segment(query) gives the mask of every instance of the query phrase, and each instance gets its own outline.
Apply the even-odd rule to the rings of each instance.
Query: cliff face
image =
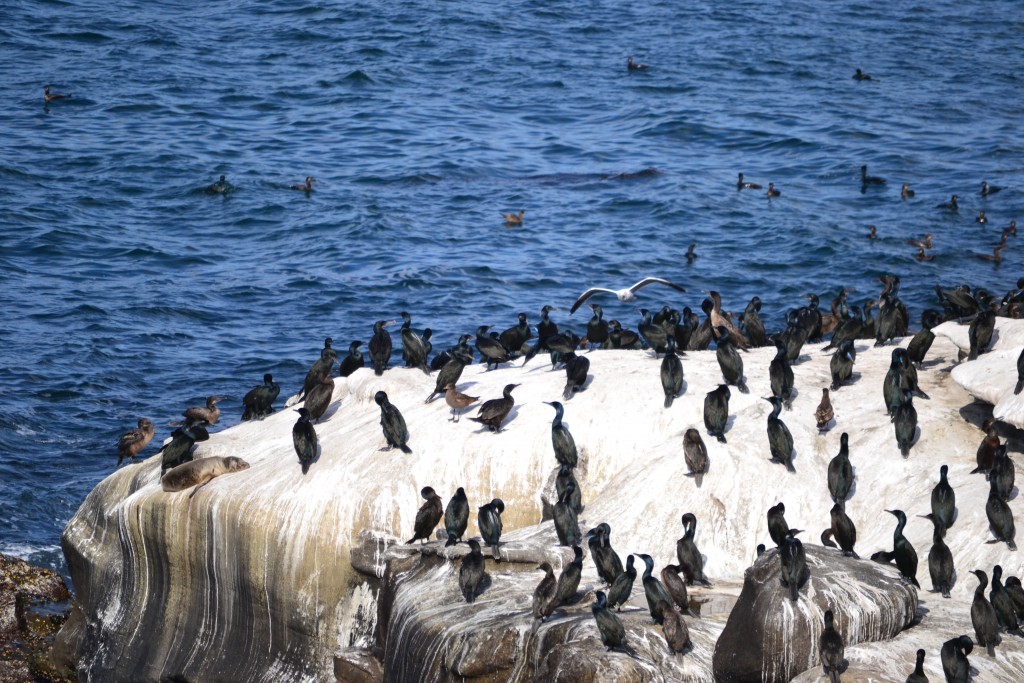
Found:
[[[252,468],[217,478],[189,500],[189,491],[165,494],[159,487],[159,457],[117,471],[97,486],[70,522],[62,540],[77,592],[77,607],[61,635],[66,661],[77,661],[82,679],[152,681],[177,676],[188,680],[321,681],[334,677],[336,654],[350,647],[379,646],[389,680],[405,680],[404,666],[456,677],[514,679],[525,671],[577,672],[600,647],[590,609],[592,592],[529,639],[529,596],[542,575],[529,565],[487,564],[493,583],[474,607],[459,603],[456,564],[401,548],[357,561],[385,580],[379,585],[354,572],[350,551],[364,528],[410,539],[423,485],[434,487],[446,502],[459,485],[466,489],[472,511],[467,538],[477,536],[475,509],[495,496],[505,500],[503,557],[531,562],[558,555],[550,522],[540,522],[555,466],[549,431],[554,410],[542,401],[560,400],[565,376],[538,358],[525,367],[466,368],[458,389],[485,399],[499,397],[504,384],[517,382],[516,404],[502,433],[494,435],[466,418],[452,424],[443,399],[423,404],[435,381],[418,370],[392,369],[379,378],[367,369],[337,382],[331,407],[317,427],[322,453],[304,477],[292,448],[291,429],[297,415],[287,408],[263,420],[212,434],[195,455],[242,456]],[[795,475],[770,462],[766,433],[769,349],[743,354],[750,394],[733,389],[726,445],[703,433],[703,396],[722,380],[713,351],[684,356],[685,393],[665,410],[657,363],[648,352],[593,352],[588,388],[565,403],[565,420],[579,448],[584,530],[608,521],[618,553],[647,552],[655,558],[655,573],[674,560],[682,513],[693,512],[698,520],[696,540],[715,588],[693,590],[694,601],[707,601],[701,620],[686,618],[695,642],[694,653],[670,660],[679,677],[657,673],[664,643],[649,617],[638,576],[626,631],[640,658],[608,655],[625,680],[708,680],[712,650],[727,616],[712,607],[733,602],[759,542],[769,543],[765,520],[768,507],[785,500],[787,521],[812,545],[830,520],[825,471],[844,431],[850,434],[850,455],[858,480],[845,509],[857,526],[860,557],[891,547],[894,519],[883,509],[903,508],[910,519],[906,532],[922,560],[917,576],[926,590],[931,524],[914,516],[924,513],[941,464],[948,464],[960,514],[948,538],[959,573],[952,600],[921,592],[920,624],[883,643],[846,648],[851,664],[862,659],[902,680],[918,646],[929,648],[928,675],[941,678],[937,654],[942,640],[971,630],[969,606],[975,583],[967,571],[1002,563],[1008,574],[1019,573],[1020,563],[1004,544],[988,544],[984,477],[970,474],[985,412],[948,377],[957,348],[938,336],[919,381],[932,400],[915,400],[921,430],[907,459],[901,458],[880,390],[892,349],[859,342],[855,382],[832,394],[837,426],[820,436],[812,415],[829,380],[828,354],[809,344],[795,372],[798,396],[782,417],[795,438]],[[385,444],[373,395],[383,388],[409,425],[411,454],[380,450]],[[700,489],[686,473],[681,435],[691,425],[703,434],[712,463]],[[470,651],[494,652],[492,673],[470,667]],[[602,586],[587,556],[580,593]],[[431,608],[444,601],[443,629]],[[1020,645],[1010,638],[1002,651],[1021,653]],[[838,608],[858,611],[857,601],[844,601]],[[1019,518],[1020,498],[1009,503]]]

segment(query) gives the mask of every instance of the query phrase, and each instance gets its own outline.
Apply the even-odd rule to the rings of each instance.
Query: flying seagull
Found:
[[[628,288],[619,290],[615,290],[604,288],[591,288],[585,291],[576,301],[570,309],[570,315],[576,311],[585,301],[593,295],[599,293],[607,293],[614,294],[620,301],[625,302],[633,301],[636,297],[636,292],[640,289],[650,284],[662,284],[681,292],[686,292],[685,288],[661,278],[651,277],[647,277]]]

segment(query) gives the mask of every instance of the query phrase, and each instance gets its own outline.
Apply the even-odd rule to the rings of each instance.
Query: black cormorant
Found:
[[[266,373],[263,378],[263,384],[253,387],[243,398],[244,411],[241,419],[245,421],[262,418],[274,412],[272,405],[280,392],[280,386],[273,379],[271,373]]]
[[[769,365],[769,376],[772,395],[782,399],[786,408],[790,409],[792,402],[792,392],[794,384],[794,376],[792,368],[786,356],[786,346],[780,338],[776,336],[775,343],[777,351],[775,356]]]
[[[801,542],[795,537],[803,530],[795,529],[789,529],[783,543],[779,549],[779,555],[781,566],[781,583],[788,588],[790,599],[795,602],[798,600],[798,591],[808,572],[807,568],[805,551]]]
[[[478,527],[485,544],[492,548],[492,556],[496,562],[500,562],[499,544],[502,531],[502,524],[501,515],[505,508],[504,502],[499,498],[495,498],[490,502],[478,508]]]
[[[853,471],[849,457],[848,434],[844,432],[840,439],[840,451],[829,463],[827,470],[827,476],[828,488],[833,501],[845,509],[845,502],[853,483]]]
[[[376,375],[381,376],[386,369],[392,353],[392,341],[390,333],[385,328],[394,322],[381,320],[374,323],[372,336],[369,343],[369,352],[374,371]]]
[[[854,549],[856,541],[856,528],[852,520],[845,512],[843,506],[837,503],[832,506],[830,513],[831,519],[831,530],[838,545],[842,550],[844,555],[859,559]]]
[[[426,501],[419,509],[415,517],[414,530],[414,536],[405,543],[410,544],[418,540],[430,541],[431,536],[444,514],[442,500],[432,487],[421,488],[421,497]]]
[[[975,632],[978,645],[985,647],[990,658],[995,656],[995,647],[1001,643],[1000,629],[996,613],[992,605],[985,596],[985,590],[988,584],[988,578],[985,572],[981,570],[974,570],[970,571],[978,578],[979,584],[975,591],[971,607],[971,619]]]
[[[382,391],[377,391],[374,398],[381,411],[380,421],[387,444],[387,450],[397,447],[407,454],[412,452],[408,445],[409,433],[406,423],[398,408],[391,404],[386,393]]]
[[[973,650],[973,642],[968,635],[962,635],[944,642],[941,648],[940,655],[943,672],[947,683],[968,683],[970,676],[970,664],[967,657]]]
[[[773,396],[764,399],[772,403],[772,410],[767,419],[767,432],[772,461],[784,464],[789,472],[796,473],[793,464],[793,438],[788,428],[779,416],[782,406],[782,400],[777,397]]]
[[[885,510],[897,518],[897,525],[894,532],[893,558],[902,577],[919,589],[920,585],[916,577],[918,562],[918,556],[913,546],[903,533],[907,520],[904,512],[900,510]]]
[[[698,430],[694,428],[688,428],[684,435],[684,458],[689,470],[688,475],[694,476],[696,487],[701,487],[704,474],[708,471],[709,461],[706,447]]]
[[[944,464],[940,468],[940,480],[932,490],[930,500],[932,514],[939,520],[944,530],[952,527],[955,510],[955,493],[948,481],[948,466]]]
[[[448,537],[445,546],[453,546],[462,539],[468,526],[469,510],[468,500],[463,487],[459,487],[447,505],[444,511],[444,524]]]
[[[642,581],[651,616],[657,625],[663,621],[657,607],[661,604],[671,607],[672,601],[660,580],[652,575],[654,564],[653,559],[650,555],[644,554],[636,554],[645,564],[645,569],[642,577]]]
[[[664,404],[665,409],[671,407],[674,399],[682,390],[684,375],[682,364],[676,352],[676,344],[673,336],[667,339],[667,348],[661,366],[660,373],[661,383],[665,397]]]
[[[462,593],[467,602],[473,603],[477,592],[484,575],[484,568],[485,562],[481,550],[479,542],[471,539],[468,543],[470,547],[470,553],[462,558],[459,575],[459,585]]]
[[[615,607],[621,611],[621,606],[626,603],[630,597],[632,589],[637,573],[634,564],[634,555],[628,555],[625,569],[614,580],[608,592],[609,599],[608,604],[609,607]]]
[[[501,431],[501,424],[511,410],[514,404],[512,392],[519,384],[509,384],[504,387],[502,398],[488,400],[480,406],[477,416],[468,419],[484,425],[488,427],[493,434]]]
[[[819,638],[818,650],[823,669],[828,678],[830,683],[840,683],[840,670],[844,661],[844,644],[842,636],[835,628],[833,611],[829,608],[824,615],[824,629]]]
[[[724,433],[728,421],[729,403],[731,393],[727,384],[720,384],[718,388],[708,393],[705,397],[703,415],[705,426],[709,434],[715,436],[722,443],[727,443]]]
[[[989,496],[986,503],[986,513],[991,531],[996,540],[1006,542],[1009,549],[1015,552],[1016,548],[1014,539],[1015,535],[1015,525],[1011,510],[1008,505],[1000,496],[996,481],[991,478]]]
[[[703,559],[700,551],[697,547],[694,540],[697,522],[696,516],[691,513],[684,513],[681,519],[684,529],[684,535],[677,540],[676,549],[678,562],[686,578],[688,586],[697,583],[707,586],[712,585],[704,575],[703,564]]]
[[[595,602],[592,607],[592,611],[597,624],[601,640],[608,650],[626,647],[625,630],[620,620],[608,607],[607,597],[603,591],[596,591],[595,596]]]
[[[832,382],[830,387],[834,392],[838,389],[840,385],[848,380],[852,377],[854,363],[856,359],[856,352],[852,338],[842,341],[830,359],[830,370]]]
[[[309,420],[310,418],[307,409],[303,407],[296,410],[300,415],[292,431],[294,449],[301,465],[303,474],[307,474],[310,466],[318,458],[318,439],[315,429]]]
[[[560,546],[575,546],[580,542],[581,538],[578,522],[577,515],[572,506],[571,498],[575,490],[574,482],[569,482],[554,506],[553,513],[553,521]]]
[[[574,559],[564,566],[558,578],[555,597],[555,606],[563,604],[575,597],[581,579],[583,560],[583,550],[577,545],[573,545]]]

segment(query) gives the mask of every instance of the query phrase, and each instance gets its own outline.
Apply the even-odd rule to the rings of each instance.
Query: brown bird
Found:
[[[443,505],[440,497],[433,488],[428,486],[421,489],[421,497],[426,501],[417,512],[414,525],[414,537],[406,543],[410,544],[418,540],[429,541],[431,535],[443,516]]]
[[[506,226],[515,226],[522,225],[525,213],[525,210],[520,210],[518,214],[512,213],[501,213]]]
[[[450,383],[445,386],[446,391],[445,396],[446,402],[451,409],[452,417],[448,420],[458,422],[463,410],[475,402],[479,400],[479,397],[474,397],[458,392],[455,387],[455,384]]]
[[[1001,252],[1005,248],[1005,244],[998,244],[993,250],[992,255],[984,254],[978,254],[978,257],[984,260],[988,260],[997,263],[1001,263],[1003,259]]]
[[[202,422],[212,425],[216,423],[220,415],[220,409],[215,405],[225,397],[219,396],[208,396],[205,407],[200,407],[196,406],[187,408],[182,414],[186,420],[169,423],[170,425],[175,426],[182,424],[189,425]]]
[[[66,94],[56,93],[51,93],[50,86],[44,86],[44,101],[47,103],[58,100],[73,97],[70,93]]]
[[[679,576],[683,568],[679,565],[670,565],[665,566],[661,572],[661,581],[673,602],[682,613],[689,613],[689,599],[685,580]]]
[[[547,573],[536,588],[533,595],[533,617],[540,622],[552,614],[556,606],[557,581],[552,568],[548,562],[543,562],[536,568]],[[535,621],[534,628],[539,624]]]
[[[875,225],[872,225],[868,226],[870,231],[868,235],[869,239],[873,240],[877,238],[877,232],[876,227]]]
[[[934,260],[934,256],[927,254],[924,247],[919,247],[917,252],[915,255],[915,259],[919,261],[923,261],[925,262]]]
[[[828,430],[828,426],[834,417],[834,412],[830,401],[829,390],[827,387],[822,389],[822,398],[815,412],[815,416],[817,427],[820,431],[824,432]]]
[[[748,347],[746,339],[740,331],[733,323],[730,317],[723,315],[721,308],[721,295],[716,291],[709,291],[708,294],[711,298],[713,302],[713,307],[709,317],[710,317],[713,333],[716,327],[723,326],[729,330],[730,340],[739,348],[745,351]]]
[[[688,474],[694,476],[696,485],[699,489],[704,475],[707,472],[709,463],[706,446],[703,441],[699,431],[694,428],[688,428],[684,435],[684,455],[685,461],[689,470]]]
[[[904,183],[901,187],[901,199],[904,200],[914,197],[915,193],[914,190],[910,189],[908,184]]]
[[[308,193],[312,191],[315,178],[310,176],[305,178],[305,185],[296,184],[291,186],[291,189],[296,190],[304,191]]]
[[[1009,226],[1003,230],[1003,237],[1012,236],[1016,236],[1017,232],[1016,221],[1011,219]]]
[[[928,233],[923,240],[907,240],[907,244],[917,247],[927,249],[933,249],[933,235]]]
[[[155,433],[155,429],[151,421],[146,418],[140,418],[137,423],[137,428],[123,433],[119,439],[118,444],[118,461],[117,466],[121,465],[123,459],[127,457],[131,463],[134,463],[135,456],[145,448],[151,441]]]
[[[656,609],[662,620],[662,626],[664,635],[670,651],[672,654],[684,652],[690,645],[690,639],[688,628],[679,613],[662,602],[657,602]]]

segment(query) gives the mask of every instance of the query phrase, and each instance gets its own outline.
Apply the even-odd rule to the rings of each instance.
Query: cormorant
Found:
[[[600,634],[601,640],[608,650],[626,647],[625,636],[625,630],[621,622],[615,614],[609,610],[606,596],[603,591],[596,591],[595,600],[592,610]]]
[[[570,351],[565,356],[566,383],[563,392],[563,399],[567,400],[571,399],[575,392],[582,390],[585,384],[590,365],[589,359],[583,356],[577,356],[574,352]]]
[[[711,585],[703,572],[703,558],[694,541],[697,522],[695,514],[689,513],[684,513],[681,519],[684,529],[684,535],[677,541],[676,550],[678,562],[686,578],[688,586],[698,583],[707,586]]]
[[[632,56],[628,56],[627,61],[627,71],[634,71],[643,70],[649,67],[645,64],[634,62]]]
[[[976,218],[976,222],[980,224],[988,224],[988,219],[985,213],[985,209],[980,209],[977,217]]]
[[[611,527],[606,523],[602,523],[588,531],[585,537],[587,540],[591,555],[599,575],[610,586],[623,571],[622,563],[618,555],[611,546],[610,541]]]
[[[894,539],[893,558],[902,577],[916,587],[921,588],[916,576],[918,563],[918,556],[913,546],[903,533],[907,521],[904,511],[898,510],[885,510],[897,518],[897,525],[894,531]]]
[[[914,440],[918,422],[917,413],[912,402],[912,393],[908,390],[903,390],[903,402],[896,408],[893,419],[896,441],[901,453],[904,458],[908,457],[910,448]]]
[[[669,648],[670,654],[681,653],[687,650],[691,644],[688,628],[678,612],[663,602],[659,602],[656,606],[657,616],[663,628],[663,633]]]
[[[411,315],[403,310],[400,314],[403,320],[400,332],[403,346],[402,356],[407,367],[416,367],[420,369],[426,374],[430,375],[430,370],[427,364],[427,350],[423,339],[411,327]]]
[[[616,320],[610,320],[609,325],[610,329],[609,334],[609,338],[604,347],[607,349],[641,349],[641,340],[639,335],[631,330],[623,329],[621,323]]]
[[[518,315],[518,324],[503,331],[499,336],[499,343],[507,350],[508,354],[512,359],[522,355],[522,350],[527,341],[533,336],[531,328],[527,321],[527,314],[521,311]]]
[[[892,350],[890,366],[883,381],[883,397],[888,415],[893,418],[897,409],[903,400],[903,385],[904,375],[903,368],[907,358],[905,349],[899,347]]]
[[[685,580],[679,576],[683,567],[669,564],[665,566],[661,572],[661,578],[663,586],[674,604],[678,608],[681,613],[690,613],[689,600]]]
[[[44,102],[48,104],[48,103],[59,100],[73,97],[72,93],[63,94],[61,93],[51,92],[49,84],[48,86],[44,86]],[[225,176],[222,175],[220,182],[225,183]]]
[[[323,416],[329,405],[334,392],[335,384],[334,379],[328,374],[322,377],[320,381],[308,390],[305,395],[304,407],[307,409],[310,419],[317,421]]]
[[[830,513],[831,519],[831,530],[838,545],[843,551],[844,556],[852,557],[859,560],[854,548],[856,541],[856,528],[851,518],[845,513],[844,507],[837,503],[832,506]]]
[[[930,500],[932,514],[941,524],[944,531],[952,526],[955,512],[955,492],[947,480],[948,466],[944,464],[940,468],[940,480],[932,490]]]
[[[555,597],[555,606],[561,605],[575,597],[581,579],[583,560],[583,550],[577,545],[573,545],[574,559],[569,563],[564,566],[558,578]]]
[[[307,474],[310,466],[318,458],[318,439],[315,429],[311,423],[308,410],[304,407],[296,410],[299,417],[292,430],[293,446],[301,465],[303,474]]]
[[[183,424],[187,426],[203,423],[208,426],[216,423],[220,415],[220,409],[215,405],[225,398],[221,396],[207,396],[205,407],[194,406],[186,409],[182,414],[186,420],[170,424],[175,425]]]
[[[487,426],[493,434],[501,431],[501,424],[511,410],[514,404],[514,400],[511,394],[518,384],[507,384],[503,390],[503,397],[498,399],[491,399],[485,402],[480,406],[477,416],[468,419]]]
[[[535,622],[542,622],[551,615],[556,605],[557,580],[549,563],[544,561],[536,569],[545,572],[545,576],[534,590],[532,609]]]
[[[618,575],[613,582],[608,592],[609,599],[608,604],[609,607],[615,607],[621,612],[621,606],[625,604],[630,597],[632,589],[637,573],[634,564],[634,555],[630,554],[627,558],[625,570]]]
[[[833,332],[829,344],[824,347],[823,351],[840,348],[845,341],[851,341],[860,338],[864,331],[864,320],[861,308],[854,306],[850,306],[851,317],[844,319],[836,328]]]
[[[914,671],[906,678],[906,683],[929,683],[928,679],[923,670],[923,663],[925,655],[926,654],[924,649],[918,649],[916,655],[916,663]]]
[[[576,467],[578,460],[578,452],[573,438],[567,427],[562,422],[565,407],[559,402],[544,402],[555,409],[555,416],[552,422],[551,431],[552,443],[556,460],[561,464]]]
[[[901,200],[906,200],[915,196],[915,191],[911,189],[907,183],[903,183],[901,186]]]
[[[1015,478],[1015,467],[1008,455],[1006,445],[1002,444],[997,448],[992,467],[989,474],[990,482],[994,482],[994,486],[997,494],[1003,501],[1008,501],[1010,494],[1014,488]]]
[[[120,466],[124,458],[128,458],[130,463],[134,463],[135,456],[147,446],[155,435],[155,427],[149,418],[140,418],[137,422],[137,428],[124,432],[118,439],[118,459],[117,466]],[[269,378],[270,374],[264,377]]]
[[[1011,510],[1006,502],[1000,497],[996,481],[991,478],[989,496],[986,503],[986,513],[992,533],[996,540],[1006,542],[1009,549],[1015,552],[1016,548],[1014,539],[1015,535],[1015,525]]]
[[[459,586],[462,593],[467,602],[473,603],[480,584],[484,576],[484,568],[485,562],[481,550],[479,542],[475,540],[469,540],[470,553],[462,557],[459,575]]]
[[[209,434],[202,422],[177,428],[171,434],[171,440],[163,445],[157,453],[162,453],[161,468],[161,475],[169,469],[181,464],[193,460],[192,447],[196,442],[209,440]]]
[[[784,464],[789,472],[796,473],[793,464],[793,438],[788,428],[779,416],[782,406],[782,400],[777,397],[773,396],[764,399],[772,403],[772,410],[767,419],[767,432],[772,461]]]
[[[459,487],[448,503],[444,511],[444,522],[447,535],[446,547],[453,546],[462,539],[468,526],[469,510],[468,500],[463,487]]]
[[[958,195],[954,194],[951,197],[949,201],[938,204],[936,208],[946,209],[952,211],[957,211],[959,207],[958,206]]]
[[[784,503],[780,501],[779,503],[769,508],[767,515],[767,523],[769,534],[773,542],[780,547],[784,544],[786,536],[790,528],[784,517],[785,509]]]
[[[609,335],[609,327],[608,322],[603,319],[603,308],[598,304],[589,304],[593,312],[593,316],[587,324],[587,331],[586,338],[590,348],[600,347],[607,343]]]
[[[637,554],[645,564],[645,570],[642,576],[642,581],[651,616],[657,625],[662,622],[660,612],[657,608],[659,604],[663,604],[671,608],[672,604],[672,600],[658,578],[652,575],[654,564],[653,559],[650,555],[644,554]]]
[[[720,384],[718,388],[708,393],[705,398],[703,414],[705,426],[709,434],[715,436],[722,443],[727,443],[724,433],[728,420],[730,390],[726,384]]]
[[[1019,355],[1016,362],[1017,372],[1017,382],[1013,390],[1014,395],[1019,395],[1024,387],[1024,348]]]
[[[835,392],[842,383],[848,381],[852,376],[854,363],[856,359],[856,351],[852,339],[846,339],[840,343],[830,360],[830,370],[832,381],[830,389]]]
[[[857,68],[852,78],[858,81],[869,81],[873,79],[869,74],[862,72],[860,68]]]
[[[392,341],[390,333],[385,328],[395,321],[375,321],[373,328],[373,335],[370,340],[369,345],[369,352],[375,375],[381,376],[387,367],[392,351]]]
[[[488,370],[490,370],[492,365],[496,368],[500,363],[507,362],[511,360],[507,350],[497,339],[492,336],[487,336],[487,332],[491,327],[485,325],[478,327],[476,338],[476,347],[484,361]]]
[[[421,488],[421,497],[426,501],[419,509],[415,517],[414,530],[414,537],[405,543],[410,544],[418,540],[430,541],[431,536],[444,514],[442,500],[432,487]]]
[[[987,480],[994,464],[997,450],[1000,445],[998,433],[995,427],[995,421],[989,418],[982,424],[982,430],[986,433],[976,452],[976,457],[977,467],[969,473],[980,473],[985,474]]]
[[[587,299],[596,294],[601,293],[607,293],[615,295],[621,301],[627,303],[635,300],[637,291],[646,286],[652,284],[662,284],[683,293],[687,292],[683,287],[663,279],[655,277],[647,277],[627,288],[616,290],[604,288],[591,288],[585,291],[575,302],[570,310],[570,315],[576,311]]]
[[[659,324],[652,322],[652,314],[647,308],[640,309],[642,319],[638,326],[638,331],[648,345],[654,352],[656,358],[667,349],[668,340],[669,336],[664,327]]]
[[[315,178],[311,176],[306,176],[304,184],[295,184],[290,187],[290,189],[294,190],[305,191],[307,194],[313,191],[313,183],[315,182]]]
[[[971,619],[975,632],[978,645],[985,647],[990,658],[995,656],[995,647],[1001,643],[1000,629],[996,613],[992,605],[985,597],[985,589],[988,584],[988,578],[985,572],[981,570],[974,570],[970,571],[978,578],[979,584],[975,591],[971,609]]]
[[[775,189],[773,183],[769,181],[768,189],[766,193],[767,198],[780,197],[781,193],[779,190]]]
[[[940,657],[945,678],[948,683],[968,683],[970,676],[970,664],[967,656],[973,651],[973,642],[968,635],[962,635],[944,642],[940,652]]]
[[[561,464],[555,482],[556,494],[559,499],[568,488],[570,482],[574,485],[569,495],[569,502],[574,512],[578,515],[583,509],[581,501],[581,493],[579,483],[574,476],[572,467],[566,464]]]
[[[795,529],[789,529],[783,543],[779,549],[779,554],[781,566],[781,581],[784,587],[788,587],[790,599],[795,602],[798,600],[798,591],[807,573],[806,556],[802,543],[795,537],[803,530]]]
[[[721,306],[721,296],[719,292],[713,290],[708,292],[712,302],[712,306],[709,316],[711,321],[711,325],[717,340],[721,335],[721,331],[716,328],[725,327],[729,332],[729,341],[736,347],[745,351],[747,350],[748,344],[741,332],[733,323],[731,318],[731,314],[723,312]]]
[[[685,257],[688,264],[692,264],[698,255],[695,253],[696,243],[689,243]]]
[[[226,180],[226,176],[222,174],[217,181],[206,187],[204,190],[207,194],[220,194],[225,195],[232,191],[235,188]]]
[[[867,165],[862,165],[860,170],[861,172],[861,189],[862,193],[865,191],[868,185],[882,185],[886,184],[886,180],[884,178],[873,176],[869,176],[867,173]]]
[[[575,490],[574,482],[569,482],[554,506],[553,513],[553,521],[560,546],[575,546],[580,542],[581,538],[578,522],[577,515],[572,506],[571,498]]]
[[[446,387],[445,395],[447,403],[451,409],[452,416],[449,421],[458,422],[462,412],[464,410],[479,399],[479,397],[474,397],[457,391],[454,383],[449,383]]]
[[[969,325],[968,336],[970,344],[968,360],[976,360],[979,354],[984,352],[991,341],[994,329],[996,315],[991,306],[991,301],[987,294],[983,297],[979,292],[976,297],[978,305],[978,311],[975,317]]]
[[[762,307],[762,302],[758,296],[754,296],[747,305],[744,312],[741,317],[741,322],[750,346],[757,347],[762,347],[767,345],[768,341],[763,322],[759,314]]]
[[[396,447],[408,454],[413,452],[408,445],[409,433],[405,421],[398,408],[391,404],[386,393],[378,390],[373,398],[381,410],[381,417],[380,421],[387,444],[386,451]]]
[[[844,661],[844,644],[842,636],[834,627],[834,612],[830,609],[824,613],[824,629],[819,638],[819,656],[825,673],[831,683],[840,683],[840,670]]]
[[[991,589],[989,598],[998,620],[1001,629],[1020,635],[1018,628],[1018,621],[1012,598],[1002,583],[1002,567],[998,564],[993,567]]]
[[[664,407],[670,408],[674,399],[682,390],[684,375],[682,363],[676,353],[676,346],[675,339],[671,337],[667,339],[667,348],[661,365],[660,374],[663,391],[665,396]]]
[[[1024,620],[1024,589],[1019,578],[1015,576],[1011,576],[1006,579],[1004,586],[1010,596],[1013,603],[1015,612],[1019,620]]]
[[[896,303],[893,298],[889,293],[883,293],[880,299],[879,311],[877,317],[875,327],[875,341],[874,346],[878,347],[890,341],[896,336],[898,327],[900,314]]]
[[[460,356],[452,356],[441,368],[436,379],[435,388],[425,401],[427,403],[431,402],[437,396],[446,392],[448,385],[456,385],[467,363]]]
[[[987,196],[995,193],[1001,191],[1002,187],[990,185],[987,181],[981,181],[981,190],[980,194],[983,196]]]
[[[500,562],[499,544],[502,531],[502,521],[500,515],[504,512],[505,506],[501,499],[495,498],[490,502],[478,508],[478,527],[485,544],[492,548],[492,556],[496,562]]]
[[[264,383],[252,388],[243,398],[244,411],[241,420],[246,421],[261,418],[274,412],[272,404],[280,392],[280,385],[274,382],[271,373],[266,373],[263,378]]]
[[[777,351],[775,356],[769,365],[769,376],[772,395],[778,397],[783,400],[786,408],[790,410],[792,402],[792,392],[794,384],[794,376],[792,368],[786,356],[787,349],[785,343],[777,336],[774,341]]]
[[[840,451],[829,463],[827,471],[828,488],[833,501],[838,504],[845,510],[845,502],[854,481],[852,467],[849,458],[848,435],[845,431],[841,436],[840,443]]]
[[[698,430],[694,428],[688,428],[684,435],[684,458],[689,470],[688,476],[693,475],[697,488],[701,487],[704,474],[708,471],[709,461],[706,447]]]
[[[925,356],[930,349],[935,336],[931,329],[940,322],[940,315],[933,309],[926,309],[922,314],[921,322],[922,326],[920,330],[916,333],[907,346],[908,360],[919,368],[922,367]]]

